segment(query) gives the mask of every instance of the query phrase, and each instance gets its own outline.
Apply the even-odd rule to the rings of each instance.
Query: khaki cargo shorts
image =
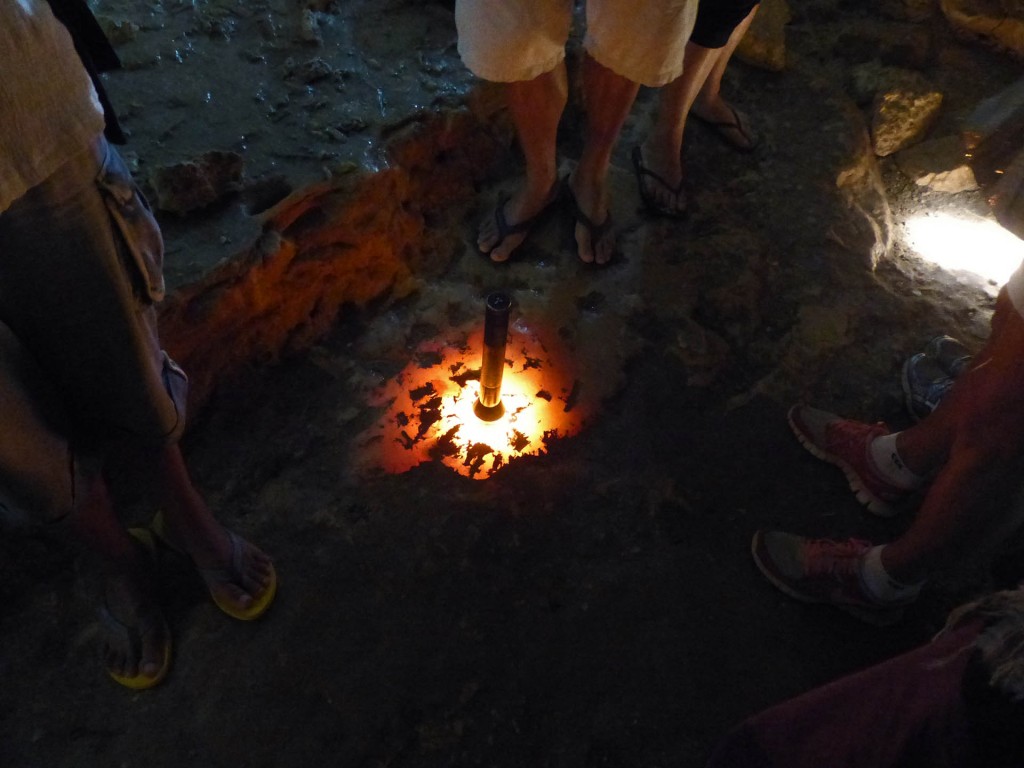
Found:
[[[466,66],[479,77],[496,82],[527,81],[552,70],[563,60],[573,21],[573,0],[457,0],[455,9],[459,52]],[[619,75],[644,86],[657,87],[676,79],[682,71],[685,46],[695,23],[698,0],[587,0],[585,11],[586,32],[583,46],[595,61]]]
[[[163,297],[162,261],[163,245],[159,229],[146,201],[117,152],[101,139],[0,213],[0,515],[8,518],[56,519],[71,511],[84,476],[100,470],[106,450],[118,443],[158,446],[176,440],[184,429],[187,378],[159,347],[154,303]]]

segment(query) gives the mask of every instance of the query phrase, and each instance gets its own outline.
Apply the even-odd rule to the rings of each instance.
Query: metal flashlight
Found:
[[[501,401],[501,387],[504,368],[509,318],[512,301],[510,296],[501,292],[493,292],[487,296],[485,316],[483,353],[480,377],[480,390],[478,399],[473,410],[479,419],[486,421],[495,421],[504,414],[504,407]]]

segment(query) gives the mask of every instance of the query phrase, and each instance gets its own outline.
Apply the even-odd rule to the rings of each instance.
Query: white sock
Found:
[[[907,584],[894,579],[885,569],[881,561],[881,555],[884,545],[879,545],[869,550],[862,559],[860,570],[861,580],[867,592],[880,602],[905,602],[915,599],[919,593],[924,583],[912,584]]]
[[[923,478],[912,472],[905,464],[900,456],[896,446],[896,438],[899,433],[894,433],[875,438],[870,445],[870,457],[881,475],[891,484],[903,490],[912,490],[918,488],[923,482]]]

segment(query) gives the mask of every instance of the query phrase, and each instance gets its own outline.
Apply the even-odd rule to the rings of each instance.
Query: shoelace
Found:
[[[830,445],[830,450],[837,455],[848,455],[859,449],[864,451],[863,472],[859,473],[863,482],[868,483],[875,493],[881,495],[883,499],[892,494],[897,498],[903,495],[904,491],[886,480],[876,466],[870,455],[870,446],[873,438],[890,434],[890,430],[884,422],[880,421],[872,425],[846,421],[839,421],[827,427],[826,438]]]
[[[851,539],[842,542],[826,539],[807,540],[805,545],[804,564],[807,575],[811,576],[824,575],[839,577],[858,575],[860,557],[871,547],[871,543],[863,540]]]
[[[855,447],[866,446],[874,437],[882,435],[889,434],[890,430],[884,422],[880,422],[870,425],[847,420],[840,420],[828,425],[826,429],[826,442],[832,446]],[[832,453],[843,453],[843,451],[832,449]]]

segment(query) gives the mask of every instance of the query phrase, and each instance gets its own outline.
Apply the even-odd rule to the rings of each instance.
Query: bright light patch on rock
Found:
[[[905,224],[908,243],[921,258],[949,271],[967,271],[999,285],[1003,285],[1024,259],[1024,242],[1005,230],[994,220],[979,217],[944,213],[932,213],[911,217]]]

